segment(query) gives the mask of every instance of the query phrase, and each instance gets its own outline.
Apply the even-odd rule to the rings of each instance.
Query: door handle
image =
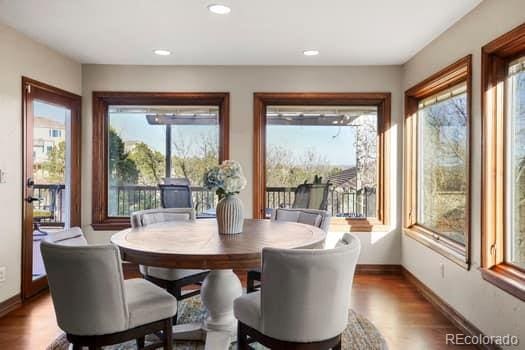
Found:
[[[26,198],[24,199],[29,203],[31,203],[35,201],[40,201],[43,199],[41,198],[29,196]]]

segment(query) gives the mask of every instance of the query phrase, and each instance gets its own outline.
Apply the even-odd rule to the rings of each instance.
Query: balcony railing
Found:
[[[344,190],[339,188],[329,190],[327,201],[327,210],[335,217],[360,218],[371,217],[375,216],[375,188],[370,188],[366,187],[359,191]],[[268,217],[272,209],[279,208],[292,207],[295,197],[295,187],[266,187],[266,212]]]
[[[111,186],[109,196],[109,216],[128,216],[135,211],[160,207],[160,189],[156,186],[127,185],[123,186]],[[361,218],[375,216],[375,188],[365,188],[360,191],[353,191],[334,189],[329,191],[327,210],[336,217]],[[48,225],[63,225],[63,208],[65,189],[64,184],[52,185],[39,184],[34,186],[34,196],[43,199],[39,202],[35,202],[34,211],[40,223]],[[192,187],[193,204],[198,217],[212,217],[217,203],[217,198],[214,192],[206,190],[202,187]],[[293,207],[295,187],[266,187],[266,201],[267,215],[273,209],[281,207]]]
[[[125,185],[123,186],[111,186],[109,196],[109,204],[108,211],[110,216],[128,216],[135,211],[161,207],[160,189],[156,186]],[[206,190],[203,187],[191,186],[193,204],[198,217],[207,217],[214,216],[214,210],[217,200],[214,192]]]
[[[39,198],[39,201],[33,202],[33,211],[34,221],[39,223],[42,226],[62,226],[64,223],[64,214],[65,186],[64,184],[35,184],[33,187],[33,197]]]

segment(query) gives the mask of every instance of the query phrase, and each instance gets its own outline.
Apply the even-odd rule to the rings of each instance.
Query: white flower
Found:
[[[245,188],[247,182],[242,171],[242,168],[239,162],[232,160],[226,160],[220,165],[209,169],[205,176],[205,187],[216,190],[218,195],[232,195],[238,193]]]

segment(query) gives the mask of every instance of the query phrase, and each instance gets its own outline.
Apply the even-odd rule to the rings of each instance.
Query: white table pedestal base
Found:
[[[208,317],[203,323],[181,324],[173,327],[174,332],[173,336],[175,340],[205,340],[205,349],[216,350],[229,349],[231,342],[235,339],[237,330],[237,322],[233,313],[233,300],[242,295],[242,287],[239,279],[232,270],[212,270],[205,279],[201,287],[201,299],[208,312]]]

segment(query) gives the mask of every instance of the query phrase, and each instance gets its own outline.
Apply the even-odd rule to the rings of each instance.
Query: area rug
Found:
[[[371,322],[361,315],[352,310],[349,310],[348,325],[343,334],[342,343],[342,349],[349,350],[387,350],[388,348],[385,340],[378,330]],[[179,323],[198,322],[206,318],[206,312],[202,304],[199,296],[196,296],[179,302]],[[205,348],[203,342],[185,342],[178,341],[174,343],[174,350],[201,350]],[[70,349],[70,345],[64,333],[51,344],[47,348],[47,350],[66,350]],[[132,350],[136,349],[135,340],[117,345],[104,347],[103,350]],[[156,342],[159,339],[154,335],[146,336],[146,345]],[[265,350],[267,348],[259,344],[252,344],[252,347],[257,350]],[[230,350],[238,349],[235,343],[231,345]]]

